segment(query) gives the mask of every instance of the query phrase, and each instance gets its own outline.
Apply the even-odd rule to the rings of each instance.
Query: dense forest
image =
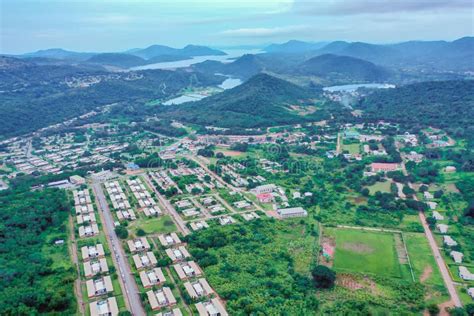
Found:
[[[400,87],[393,89],[387,89],[375,92],[361,100],[357,107],[364,110],[364,121],[372,121],[385,120],[398,123],[412,128],[429,126],[441,128],[454,136],[467,138],[472,144],[474,141],[474,127],[471,120],[474,116],[474,81],[470,80],[459,81],[424,82]]]
[[[328,113],[320,111],[304,116],[299,115],[296,111],[292,110],[291,106],[305,106],[313,104],[310,99],[318,97],[318,93],[266,74],[258,74],[243,84],[234,88],[204,99],[200,101],[183,104],[178,107],[166,107],[161,115],[165,117],[170,117],[182,121],[202,125],[210,125],[222,127],[241,128],[248,128],[299,123],[306,120],[318,120],[328,118]]]
[[[37,191],[31,191],[18,188],[14,191],[6,191],[0,194],[0,257],[0,315],[31,315],[49,313],[71,314],[75,313],[76,305],[73,289],[73,283],[76,276],[75,271],[69,257],[67,244],[54,245],[56,240],[67,240],[67,230],[66,226],[69,209],[64,191],[53,189],[48,189]]]
[[[163,99],[175,95],[183,89],[190,86],[206,86],[221,83],[222,77],[198,73],[179,71],[150,70],[138,72],[136,76],[122,75],[101,74],[100,82],[87,87],[73,88],[64,84],[65,79],[77,75],[75,68],[69,66],[65,69],[54,67],[56,75],[45,78],[46,83],[39,78],[27,79],[29,73],[41,72],[42,67],[52,68],[48,66],[21,66],[15,71],[25,77],[23,84],[26,87],[18,90],[12,86],[4,87],[7,91],[0,94],[0,115],[2,124],[0,126],[0,138],[20,135],[29,132],[76,117],[110,104],[127,102],[124,106],[134,102],[144,103],[156,99]],[[93,80],[97,73],[93,73],[87,77],[82,72],[78,80]],[[7,71],[0,71],[0,78],[2,73],[11,73],[11,69]]]

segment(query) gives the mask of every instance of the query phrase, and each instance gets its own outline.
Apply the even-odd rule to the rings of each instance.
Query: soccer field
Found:
[[[395,233],[374,232],[351,229],[333,228],[325,229],[325,233],[335,239],[336,246],[334,260],[334,270],[342,272],[369,273],[383,276],[400,278],[404,276],[397,254],[395,238]]]

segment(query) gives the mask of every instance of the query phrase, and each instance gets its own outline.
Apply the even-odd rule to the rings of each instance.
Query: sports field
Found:
[[[398,278],[405,277],[405,273],[402,274],[402,270],[397,253],[395,235],[394,233],[372,232],[353,229],[335,228],[327,228],[324,233],[335,239],[336,246],[333,266],[336,271],[345,272],[366,273]]]

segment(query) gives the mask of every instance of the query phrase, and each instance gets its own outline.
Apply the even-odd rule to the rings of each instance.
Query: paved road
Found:
[[[183,235],[187,235],[191,233],[189,229],[187,227],[185,223],[174,208],[169,202],[168,200],[161,195],[152,183],[152,182],[148,174],[144,174],[143,177],[147,183],[150,188],[154,191],[160,203],[166,210],[172,218],[174,222],[175,222],[179,229],[183,234]]]
[[[461,301],[457,293],[446,264],[442,256],[428,224],[427,225],[426,217],[423,211],[419,210],[419,216],[420,220],[424,229],[424,232],[427,239],[431,248],[437,264],[444,281],[446,288],[447,288],[451,298],[451,302],[457,307],[462,307]],[[404,161],[401,165],[403,174],[408,175]],[[408,183],[408,186],[413,189],[412,183]],[[419,201],[415,194],[413,199]]]
[[[141,302],[137,285],[133,276],[127,259],[121,243],[116,234],[114,228],[114,221],[101,186],[99,182],[94,182],[92,185],[96,199],[97,199],[99,207],[99,213],[102,220],[103,226],[109,246],[112,252],[112,257],[115,264],[118,268],[118,272],[121,278],[119,278],[120,282],[127,306],[131,313],[135,316],[145,315],[145,310],[144,310]]]

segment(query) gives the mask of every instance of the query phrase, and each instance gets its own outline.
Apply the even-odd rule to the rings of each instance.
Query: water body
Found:
[[[188,95],[183,95],[169,100],[163,103],[163,105],[178,105],[183,103],[188,102],[198,101],[203,99],[208,96],[204,95],[198,94],[186,94]]]
[[[254,50],[226,50],[227,55],[221,56],[197,56],[189,59],[177,61],[169,62],[164,62],[133,67],[128,70],[135,70],[158,69],[172,69],[189,67],[190,65],[210,60],[224,62],[232,62],[236,58],[240,57],[245,54],[254,54],[261,53],[261,50],[256,49]]]
[[[243,83],[241,79],[233,78],[228,78],[222,82],[218,87],[219,87],[225,90],[234,88],[235,87]]]
[[[197,93],[193,93],[191,94],[186,94],[169,100],[163,103],[163,105],[178,105],[187,102],[192,102],[201,100],[207,97],[209,95],[205,95]],[[219,87],[225,90],[233,88],[241,84],[242,80],[235,78],[228,78],[222,82],[218,87]]]
[[[360,88],[364,88],[381,89],[395,88],[396,86],[392,84],[391,84],[369,83],[371,84],[358,84],[342,85],[327,87],[323,88],[324,91],[333,92],[353,92]]]

